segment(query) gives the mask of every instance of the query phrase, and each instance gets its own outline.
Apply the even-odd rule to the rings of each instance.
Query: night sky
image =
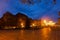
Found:
[[[23,13],[24,14],[33,19],[38,19],[48,17],[54,20],[57,19],[58,15],[58,11],[60,11],[60,0],[56,0],[55,2],[52,0],[34,0],[29,2],[29,1],[24,3],[20,0],[0,0],[0,16],[1,18],[3,14],[7,11],[8,11],[14,14],[15,15],[19,12]]]

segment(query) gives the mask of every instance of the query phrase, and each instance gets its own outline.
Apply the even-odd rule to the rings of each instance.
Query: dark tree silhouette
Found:
[[[25,4],[25,3],[30,4],[35,4],[36,2],[39,3],[42,1],[40,0],[35,0],[37,1],[31,0],[20,0],[21,2]]]
[[[53,3],[56,4],[56,0],[53,0]]]
[[[28,0],[20,0],[21,2],[25,4],[27,1]]]

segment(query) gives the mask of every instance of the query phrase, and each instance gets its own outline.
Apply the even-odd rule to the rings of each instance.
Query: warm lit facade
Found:
[[[26,26],[26,22],[28,18],[27,16],[21,13],[17,13],[16,15],[11,14],[13,13],[7,12],[6,13],[5,12],[3,16],[0,20],[0,28],[3,29],[12,29],[25,28]]]
[[[33,20],[31,21],[30,22],[30,27],[34,28],[37,27],[35,28],[40,28],[41,26],[41,20]]]
[[[26,24],[26,21],[22,19],[20,19],[19,18],[18,23],[19,28],[25,28]]]
[[[44,20],[41,22],[42,26],[55,26],[55,22],[54,22],[50,20]]]

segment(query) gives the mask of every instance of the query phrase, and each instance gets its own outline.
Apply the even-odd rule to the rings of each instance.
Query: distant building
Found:
[[[41,26],[41,20],[31,20],[30,23],[30,27],[34,28],[37,27],[35,28],[40,28]]]
[[[26,27],[26,23],[28,18],[27,16],[21,13],[17,13],[16,15],[17,21],[17,26],[19,26],[21,28],[25,28]]]
[[[36,28],[40,28],[41,24],[41,20],[33,20],[27,16],[21,13],[17,13],[16,15],[11,14],[13,13],[7,12],[5,13],[4,14],[2,18],[0,18],[0,28],[5,29],[9,29],[22,28],[31,28],[29,27]]]
[[[7,28],[12,28],[16,27],[16,19],[14,15],[11,14],[13,13],[7,12],[5,13],[4,13],[3,17],[1,19],[2,23],[1,24],[2,28],[9,29]]]
[[[4,14],[2,18],[0,18],[0,27],[7,29],[12,28],[22,28],[26,27],[27,24],[25,23],[29,22],[27,20],[29,19],[28,16],[25,15],[21,13],[17,13],[16,15],[12,15],[12,13],[8,12],[4,13]]]

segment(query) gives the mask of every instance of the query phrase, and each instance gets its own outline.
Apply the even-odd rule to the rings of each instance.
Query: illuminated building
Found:
[[[25,15],[20,13],[17,13],[16,16],[17,20],[17,24],[18,28],[25,28],[27,24],[26,23],[28,18],[29,17]]]
[[[15,15],[11,14],[13,13],[7,12],[6,13],[5,12],[3,16],[0,20],[0,27],[3,29],[13,29],[18,28],[22,28],[26,27],[26,23],[28,18],[26,15],[19,13],[18,13]]]
[[[26,22],[24,20],[20,19],[18,21],[18,27],[20,28],[24,28],[26,26]]]
[[[42,22],[42,26],[52,26],[50,27],[55,26],[55,22],[54,22],[50,20],[43,20]]]
[[[30,27],[33,28],[40,28],[41,26],[41,20],[32,20],[30,23]]]

